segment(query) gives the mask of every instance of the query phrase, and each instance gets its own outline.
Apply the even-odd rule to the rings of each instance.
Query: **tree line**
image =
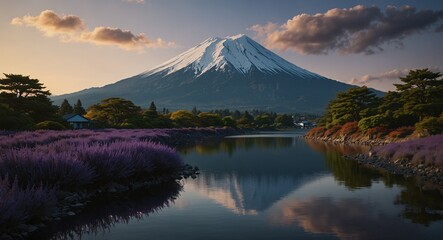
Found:
[[[163,109],[163,111],[158,111],[154,102],[151,102],[148,108],[144,110],[129,100],[121,98],[109,98],[103,100],[99,103],[93,105],[88,108],[85,117],[94,121],[97,127],[128,128],[162,128],[185,127],[220,127],[249,128],[267,129],[274,128],[286,128],[294,126],[292,115],[286,114],[280,114],[256,110],[240,112],[239,110],[231,111],[227,109],[204,112],[200,111],[195,107],[191,110],[178,110],[170,113],[168,109]]]
[[[365,86],[352,88],[346,91],[339,93],[328,105],[325,113],[318,122],[319,128],[313,131],[326,133],[330,129],[340,130],[340,127],[347,125],[350,131],[353,126],[359,128],[354,130],[358,130],[363,133],[372,132],[376,133],[383,131],[387,133],[391,130],[399,129],[403,129],[411,132],[415,131],[418,135],[431,135],[438,134],[443,132],[443,80],[441,72],[433,72],[426,68],[426,69],[411,70],[407,76],[400,78],[401,83],[395,84],[396,90],[390,91],[381,97],[377,96],[374,92]]]
[[[241,128],[265,129],[294,127],[294,121],[312,119],[318,116],[299,114],[280,114],[257,110],[245,111],[241,112],[237,110],[222,109],[203,112],[194,107],[191,111],[181,110],[171,112],[167,109],[158,110],[154,102],[151,102],[147,109],[143,109],[129,100],[121,98],[108,98],[85,109],[79,99],[73,106],[65,99],[59,106],[53,105],[49,98],[51,94],[38,79],[33,79],[28,76],[13,74],[4,74],[5,78],[0,79],[0,129],[9,130],[52,129],[62,129],[71,127],[62,118],[68,114],[80,114],[93,121],[94,128],[160,128],[183,127],[219,127],[223,126]]]

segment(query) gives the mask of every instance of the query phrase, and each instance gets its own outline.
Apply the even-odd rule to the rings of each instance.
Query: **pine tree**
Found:
[[[422,120],[426,117],[437,117],[443,112],[443,80],[441,72],[432,72],[427,69],[423,69],[411,70],[407,76],[399,78],[404,84],[394,84],[400,94],[400,101],[403,105],[403,107],[395,113],[398,115],[405,114],[416,116],[420,122]]]
[[[35,123],[48,120],[57,120],[57,107],[53,105],[49,97],[51,95],[50,91],[46,90],[42,83],[40,83],[38,79],[32,79],[28,76],[13,74],[4,74],[6,78],[0,79],[0,103],[5,105],[16,113],[23,115],[31,119]]]
[[[156,106],[154,102],[151,102],[149,107],[148,110],[145,111],[143,115],[145,116],[143,117],[149,120],[150,118],[151,120],[157,118],[158,116],[157,110]]]
[[[67,114],[72,114],[74,111],[73,107],[70,104],[67,99],[64,99],[59,108],[59,110],[58,114],[61,116],[63,116]]]
[[[326,112],[321,121],[321,124],[327,127],[343,124],[347,122],[359,121],[363,118],[368,117],[376,113],[376,108],[379,103],[379,98],[370,90],[365,86],[361,87],[355,87],[348,90],[344,92],[338,93],[336,99],[332,100],[328,105]]]
[[[82,107],[82,103],[81,103],[80,99],[78,99],[76,104],[74,104],[73,112],[76,114],[82,115],[86,114],[86,110]]]

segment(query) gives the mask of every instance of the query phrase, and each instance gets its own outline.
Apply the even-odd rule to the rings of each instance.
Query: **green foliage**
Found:
[[[278,128],[284,128],[293,127],[294,125],[292,116],[288,114],[283,114],[281,115],[277,115],[277,116],[274,121],[274,126]]]
[[[262,114],[260,115],[259,115],[254,118],[254,122],[257,128],[266,129],[271,128],[274,122],[270,114]]]
[[[6,78],[0,80],[0,90],[13,94],[17,98],[23,98],[43,96],[50,96],[51,94],[50,92],[43,89],[45,88],[42,83],[40,83],[38,79],[32,79],[28,76],[19,75],[15,74],[4,74]]]
[[[338,93],[336,99],[332,100],[329,104],[327,108],[326,112],[324,116],[320,122],[328,128],[337,125],[341,125],[347,122],[359,121],[362,118],[370,116],[375,113],[375,108],[378,104],[379,100],[372,91],[365,86],[359,87],[352,88],[344,92]]]
[[[67,99],[64,99],[59,108],[58,114],[61,116],[63,116],[67,114],[71,114],[74,113],[74,109],[73,108],[70,104]]]
[[[386,117],[382,115],[378,114],[379,115],[375,115],[363,118],[358,122],[358,126],[361,131],[366,131],[371,128],[373,128],[379,126],[385,126],[386,124]]]
[[[227,116],[222,118],[223,126],[232,127],[236,127],[236,122],[233,118],[232,116]]]
[[[10,108],[5,104],[0,104],[0,130],[22,130],[31,129],[33,125],[33,120],[29,117],[25,115],[19,113]]]
[[[245,111],[242,115],[237,121],[237,126],[240,128],[252,128],[254,124],[254,117],[247,111]]]
[[[371,138],[378,137],[401,138],[411,135],[416,126],[417,133],[421,135],[428,135],[437,134],[442,132],[442,119],[437,118],[443,114],[443,81],[442,74],[438,72],[432,72],[427,69],[418,69],[416,70],[411,70],[407,76],[400,78],[402,84],[394,84],[398,90],[394,92],[388,92],[383,98],[379,99],[365,87],[353,88],[338,94],[336,99],[330,102],[324,115],[319,122],[320,125],[330,129],[336,126],[355,121],[358,121],[358,128]],[[326,131],[323,135],[330,135],[331,131]],[[396,129],[390,132],[389,129]]]
[[[85,115],[86,114],[86,110],[84,109],[80,100],[79,98],[76,103],[75,105],[74,103],[73,112],[73,113],[81,115]]]
[[[182,127],[195,127],[199,125],[199,121],[198,117],[193,114],[192,112],[185,110],[179,110],[174,112],[173,112],[170,117],[170,118],[177,126]]]
[[[198,116],[201,128],[202,127],[208,127],[212,126],[216,127],[217,126],[223,126],[223,122],[221,117],[217,114],[202,112],[203,113],[199,113]]]
[[[442,118],[432,117],[427,117],[420,122],[415,125],[416,129],[417,132],[422,136],[436,135],[442,133],[443,133],[443,120]]]
[[[441,72],[432,72],[427,69],[423,69],[411,70],[407,76],[400,78],[403,84],[394,84],[400,94],[400,102],[404,106],[396,111],[397,114],[407,114],[415,116],[420,120],[426,117],[438,117],[443,110],[443,80]]]
[[[43,130],[41,129],[50,130],[64,130],[66,129],[65,126],[57,122],[51,121],[45,121],[43,122],[38,123],[35,125],[35,129],[36,129]]]
[[[57,112],[57,107],[52,105],[52,103],[48,97],[50,96],[50,92],[46,90],[42,83],[40,83],[38,79],[32,79],[28,76],[12,74],[4,74],[6,78],[0,79],[0,103],[14,112],[13,116],[9,115],[3,123],[10,122],[11,119],[18,118],[18,123],[12,123],[11,126],[5,126],[4,129],[29,129],[32,124],[31,122],[39,122],[47,120],[59,120],[56,114]],[[26,118],[22,122],[21,118]],[[8,111],[4,109],[3,111]]]
[[[86,117],[91,120],[96,121],[109,127],[123,127],[128,126],[141,127],[142,123],[141,108],[130,101],[122,98],[110,98],[102,100],[99,104],[95,104],[88,108],[87,112]]]

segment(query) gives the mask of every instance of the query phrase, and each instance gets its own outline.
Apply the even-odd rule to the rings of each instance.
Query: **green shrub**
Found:
[[[443,133],[443,119],[441,118],[433,117],[430,117],[426,118],[420,122],[415,124],[417,133],[422,136],[434,135],[438,134]]]
[[[65,130],[66,128],[65,126],[60,123],[52,121],[44,121],[36,124],[34,128],[40,130],[40,129],[53,130]]]
[[[384,126],[386,124],[386,120],[384,116],[380,115],[376,115],[368,117],[361,119],[358,123],[358,127],[363,131],[367,131],[368,129],[380,126]]]

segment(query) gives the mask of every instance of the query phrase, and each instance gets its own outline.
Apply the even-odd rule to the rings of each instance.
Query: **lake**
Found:
[[[52,226],[52,239],[160,239],[164,240],[173,239],[385,239],[441,239],[443,232],[443,197],[440,192],[421,189],[414,180],[362,167],[353,161],[344,159],[342,155],[368,151],[368,147],[308,142],[302,138],[303,130],[268,132],[251,135],[236,136],[180,149],[186,163],[200,168],[200,175],[195,179],[186,179],[180,184],[173,184],[145,193],[137,193],[123,198],[97,200],[80,215]]]

